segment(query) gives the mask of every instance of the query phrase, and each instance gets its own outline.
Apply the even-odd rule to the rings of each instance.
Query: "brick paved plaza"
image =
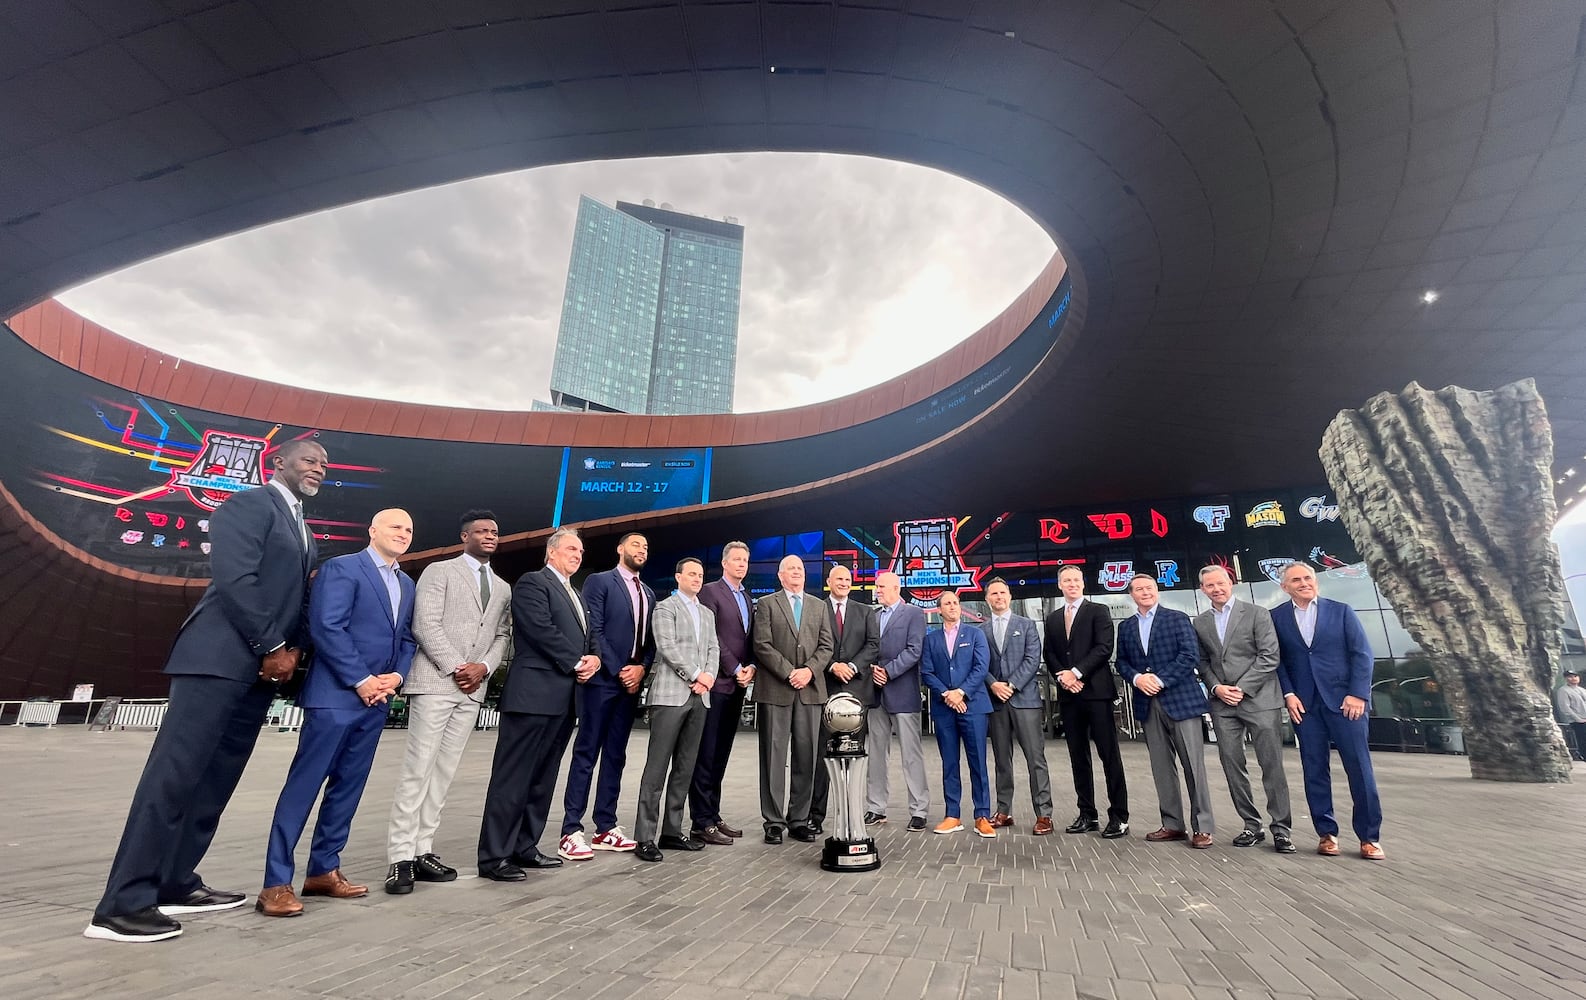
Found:
[[[1386,864],[1359,861],[1346,835],[1343,858],[1316,857],[1307,817],[1296,813],[1298,856],[1225,846],[1238,827],[1211,750],[1207,751],[1220,827],[1213,851],[1143,842],[1157,819],[1143,745],[1125,745],[1135,815],[1129,840],[1030,835],[1027,799],[1016,803],[1017,832],[995,839],[905,833],[900,825],[901,776],[894,773],[894,821],[878,836],[885,864],[875,874],[825,874],[813,845],[759,843],[753,736],[741,734],[727,790],[727,817],[750,832],[743,842],[649,865],[615,854],[512,885],[467,878],[392,898],[382,893],[385,825],[403,734],[388,733],[343,862],[346,873],[375,890],[363,901],[308,900],[302,918],[272,921],[246,909],[184,918],[185,935],[171,943],[133,946],[82,939],[152,734],[0,729],[5,772],[0,831],[6,874],[0,897],[0,997],[543,998],[983,997],[1154,1000],[1356,997],[1388,1000],[1586,997],[1586,883],[1581,856],[1586,787],[1474,783],[1462,757],[1383,754],[1376,757],[1385,813]],[[213,886],[258,891],[270,812],[296,737],[267,731],[201,872]],[[469,746],[436,848],[469,875],[494,734],[483,733]],[[1060,828],[1072,817],[1065,749],[1050,742]],[[635,733],[621,816],[629,831],[646,733]],[[1287,761],[1297,809],[1303,808],[1297,755]],[[939,770],[932,771],[933,821],[939,814]]]

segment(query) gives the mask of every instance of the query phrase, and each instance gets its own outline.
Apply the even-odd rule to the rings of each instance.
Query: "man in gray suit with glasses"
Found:
[[[648,696],[649,730],[648,750],[639,790],[635,834],[637,859],[651,863],[663,861],[662,849],[692,851],[704,849],[704,842],[684,835],[684,812],[720,653],[713,611],[697,599],[704,582],[704,564],[694,557],[684,557],[676,566],[677,591],[655,605],[650,619],[655,651]],[[664,784],[665,812],[659,815]]]
[[[1194,624],[1201,651],[1200,676],[1210,693],[1209,704],[1220,758],[1234,803],[1245,829],[1231,841],[1234,847],[1254,846],[1265,839],[1260,813],[1253,800],[1244,747],[1246,735],[1250,735],[1262,773],[1274,846],[1278,853],[1292,853],[1290,797],[1284,769],[1281,731],[1282,691],[1276,675],[1280,647],[1269,610],[1234,598],[1232,577],[1221,565],[1211,565],[1199,571],[1200,587],[1213,606],[1195,617]]]

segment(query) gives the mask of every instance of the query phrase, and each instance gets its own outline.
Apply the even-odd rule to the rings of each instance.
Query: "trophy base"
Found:
[[[880,859],[873,837],[859,840],[847,840],[830,837],[825,842],[820,865],[822,869],[833,872],[861,872],[877,870],[880,866]]]

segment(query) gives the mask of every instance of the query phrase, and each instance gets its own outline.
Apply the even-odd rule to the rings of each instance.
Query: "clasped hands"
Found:
[[[1000,701],[1005,702],[1009,701],[1015,692],[1013,687],[1010,683],[1002,681],[993,681],[990,686],[991,693]]]
[[[961,689],[952,689],[945,692],[943,696],[943,703],[959,714],[967,713],[967,702],[964,693]]]
[[[690,689],[693,694],[702,696],[708,693],[711,689],[715,680],[714,675],[707,673],[700,673],[690,685]]]
[[[641,685],[646,669],[640,664],[628,664],[619,671],[618,678],[621,685],[629,694],[636,693]]]
[[[392,672],[371,677],[354,688],[367,707],[386,702],[402,683],[402,675]]]
[[[454,669],[452,677],[459,689],[466,694],[472,694],[484,683],[489,673],[488,667],[484,663],[471,662],[463,664]]]
[[[301,650],[284,646],[262,656],[259,674],[261,680],[271,683],[280,683],[289,679],[295,671],[301,659]]]
[[[841,662],[835,662],[830,666],[831,671],[841,683],[846,683],[852,680],[857,673],[851,663]]]
[[[792,688],[796,690],[801,690],[811,684],[814,676],[813,671],[808,668],[794,668],[789,675],[789,683]]]
[[[1057,676],[1058,682],[1062,688],[1070,693],[1080,693],[1084,686],[1083,680],[1071,670],[1062,670]]]
[[[1236,706],[1241,703],[1245,696],[1243,690],[1236,685],[1213,685],[1212,692],[1217,698],[1229,706]]]
[[[585,654],[576,662],[574,671],[576,682],[585,683],[601,669],[601,664],[598,656],[593,654]]]
[[[1144,673],[1136,676],[1133,683],[1136,688],[1148,696],[1154,696],[1162,691],[1164,686],[1160,679],[1153,673]]]

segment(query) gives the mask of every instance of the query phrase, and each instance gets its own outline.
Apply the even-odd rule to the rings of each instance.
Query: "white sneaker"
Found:
[[[593,852],[588,844],[583,831],[576,831],[563,837],[559,844],[558,854],[562,858],[569,861],[579,861],[588,860],[593,857]]]
[[[630,852],[636,849],[637,843],[624,835],[620,826],[614,826],[608,830],[598,833],[591,845],[595,851]]]

